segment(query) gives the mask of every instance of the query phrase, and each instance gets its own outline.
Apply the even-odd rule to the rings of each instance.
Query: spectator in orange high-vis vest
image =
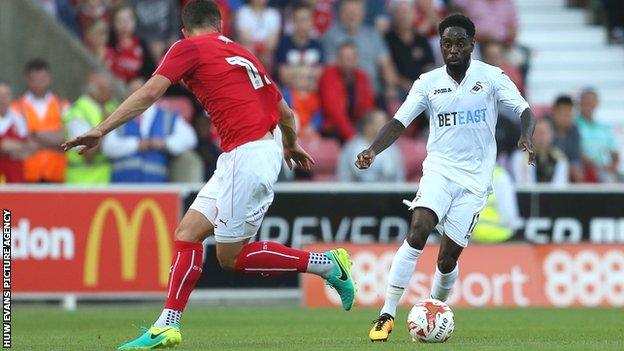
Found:
[[[60,144],[64,142],[64,132],[62,120],[62,116],[68,107],[68,102],[50,91],[51,79],[50,69],[46,61],[39,59],[33,59],[27,63],[25,69],[27,92],[12,105],[25,118],[31,139],[37,144],[37,151],[24,161],[24,182],[63,182],[67,165],[66,155],[60,150]]]

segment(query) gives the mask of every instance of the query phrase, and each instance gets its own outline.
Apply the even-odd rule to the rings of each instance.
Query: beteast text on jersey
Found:
[[[485,122],[485,113],[487,110],[487,108],[482,108],[473,110],[452,112],[444,113],[440,113],[437,115],[439,124],[439,127],[445,127],[459,125],[463,125],[473,123]]]

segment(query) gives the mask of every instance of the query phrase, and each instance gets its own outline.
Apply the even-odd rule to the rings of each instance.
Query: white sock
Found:
[[[397,306],[405,288],[408,284],[411,277],[415,269],[418,258],[422,251],[411,247],[405,240],[394,256],[388,278],[388,286],[387,288],[385,302],[380,314],[387,313],[394,317],[396,313]]]
[[[180,320],[182,312],[180,311],[165,308],[158,319],[154,324],[154,326],[159,327],[164,327],[173,324],[180,324]]]
[[[328,258],[326,254],[322,253],[310,253],[307,269],[307,272],[310,273],[325,277],[333,272],[333,262]]]
[[[442,301],[446,301],[453,287],[458,276],[458,262],[455,267],[451,272],[447,273],[441,273],[436,264],[436,271],[433,279],[431,291],[431,297],[438,300]]]

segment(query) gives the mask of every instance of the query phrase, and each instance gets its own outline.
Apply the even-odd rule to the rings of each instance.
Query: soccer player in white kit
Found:
[[[410,227],[404,242],[395,255],[389,274],[385,303],[369,334],[371,341],[386,341],[393,327],[398,302],[413,273],[429,235],[438,224],[443,228],[435,275],[432,284],[431,297],[442,301],[446,300],[458,276],[458,258],[468,243],[473,229],[492,189],[491,182],[496,159],[495,127],[498,115],[498,102],[514,111],[521,118],[521,136],[517,146],[529,153],[529,163],[534,164],[532,137],[535,124],[535,118],[528,104],[508,77],[501,69],[470,58],[474,47],[475,26],[467,16],[456,14],[447,17],[439,24],[440,44],[445,66],[424,74],[413,84],[408,96],[392,120],[385,125],[371,146],[357,156],[356,167],[366,169],[371,165],[377,155],[393,143],[416,117],[426,110],[430,119],[430,131],[427,147],[427,157],[423,164],[423,175],[415,199],[411,202],[405,201],[409,208],[414,210]]]

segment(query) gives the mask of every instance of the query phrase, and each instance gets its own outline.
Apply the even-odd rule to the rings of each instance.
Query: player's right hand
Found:
[[[311,165],[315,164],[314,160],[299,144],[295,143],[294,147],[284,147],[284,158],[286,162],[288,167],[292,170],[294,164],[298,167],[306,170],[310,170]]]
[[[102,132],[97,129],[93,129],[88,132],[74,138],[66,142],[61,145],[63,151],[68,151],[74,147],[83,145],[84,147],[77,152],[81,155],[90,150],[98,146],[103,136]]]
[[[370,149],[366,149],[357,155],[357,159],[355,162],[355,166],[359,169],[366,169],[370,167],[374,160],[376,155],[374,151]]]

